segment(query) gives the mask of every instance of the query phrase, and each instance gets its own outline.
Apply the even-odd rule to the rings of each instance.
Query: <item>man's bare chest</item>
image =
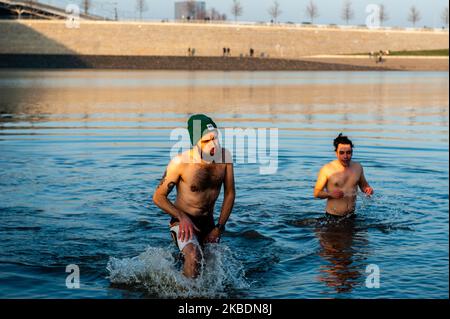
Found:
[[[360,176],[360,172],[353,170],[344,170],[346,171],[341,171],[332,173],[329,177],[328,180],[328,186],[331,187],[342,188],[355,187],[358,183]]]
[[[220,189],[224,179],[225,171],[225,164],[213,164],[207,165],[193,164],[183,173],[181,177],[181,181],[184,185],[183,186],[188,188],[190,191],[195,193],[200,192],[204,192],[210,190],[215,190]]]

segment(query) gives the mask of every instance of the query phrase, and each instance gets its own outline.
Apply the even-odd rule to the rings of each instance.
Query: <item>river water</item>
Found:
[[[0,70],[0,298],[7,298],[423,298],[448,298],[449,112],[448,72],[240,72],[94,71]],[[170,138],[175,129],[182,133],[189,115],[200,112],[210,115],[221,128],[239,128],[276,134],[271,174],[262,174],[262,158],[235,162],[236,202],[221,244],[207,247],[205,252],[206,263],[198,281],[186,280],[180,273],[181,260],[168,232],[168,217],[152,203],[151,196],[163,173],[176,140]],[[356,219],[338,223],[323,220],[325,202],[313,199],[313,187],[320,167],[335,158],[332,142],[339,132],[345,132],[355,143],[354,159],[364,166],[366,176],[376,193],[371,199],[358,194]],[[75,274],[70,266],[79,270],[80,288],[70,289],[66,285],[67,276]],[[216,207],[216,217],[221,207],[221,195]]]

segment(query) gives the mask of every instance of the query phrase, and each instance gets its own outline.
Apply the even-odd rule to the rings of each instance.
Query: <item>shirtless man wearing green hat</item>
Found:
[[[234,204],[235,194],[233,166],[230,153],[219,145],[217,127],[213,120],[204,114],[197,114],[190,117],[188,121],[188,127],[192,148],[178,155],[171,160],[153,196],[153,200],[156,205],[172,217],[170,223],[170,230],[173,237],[184,257],[184,265],[183,272],[186,277],[193,278],[198,277],[201,258],[200,250],[205,243],[217,243],[220,239]],[[221,212],[216,224],[213,215],[215,203],[224,184],[224,197]],[[176,186],[177,192],[176,198],[173,204],[168,198],[168,195]]]

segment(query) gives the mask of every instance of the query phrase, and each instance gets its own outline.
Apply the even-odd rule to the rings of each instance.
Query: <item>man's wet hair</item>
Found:
[[[339,143],[340,144],[346,144],[351,146],[353,150],[354,146],[351,140],[346,136],[344,136],[341,132],[334,140],[333,145],[334,143],[335,151],[337,151]]]

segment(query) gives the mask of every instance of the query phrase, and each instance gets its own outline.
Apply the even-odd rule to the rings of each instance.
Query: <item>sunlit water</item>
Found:
[[[212,298],[448,298],[448,155],[448,73],[282,72],[204,72],[0,71],[0,298]],[[181,260],[168,232],[168,217],[151,202],[151,196],[170,158],[170,149],[176,141],[170,140],[171,129],[185,127],[188,116],[197,112],[209,113],[220,127],[279,128],[278,168],[275,174],[260,175],[260,163],[239,163],[235,165],[236,203],[221,244],[207,247],[201,275],[195,282],[180,275]],[[349,135],[356,145],[354,159],[362,163],[368,180],[376,191],[370,200],[359,194],[356,219],[336,224],[322,219],[326,202],[313,199],[312,192],[319,167],[334,159],[332,140],[341,130]],[[80,289],[66,288],[66,267],[71,263],[80,268]],[[366,267],[373,264],[380,268],[380,288],[368,288]],[[216,217],[221,207],[221,198],[216,207]]]

